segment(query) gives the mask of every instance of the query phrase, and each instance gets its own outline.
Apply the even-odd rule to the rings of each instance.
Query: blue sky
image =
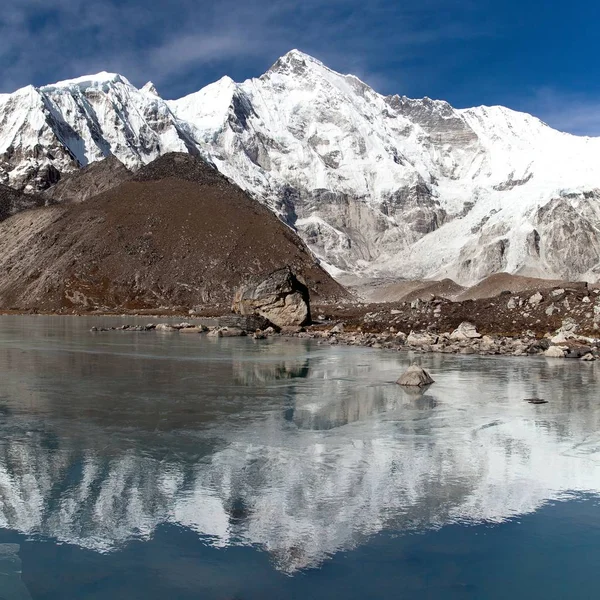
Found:
[[[3,0],[0,15],[0,91],[8,92],[30,83],[37,85],[104,70],[122,73],[140,87],[151,78],[164,98],[175,98],[196,90],[226,74],[238,80],[260,75],[281,55],[295,47],[315,56],[337,71],[355,73],[381,93],[446,99],[457,107],[496,103],[533,113],[559,129],[581,134],[600,135],[600,79],[598,75],[600,4],[597,0],[407,0],[403,1],[385,0],[246,0]]]

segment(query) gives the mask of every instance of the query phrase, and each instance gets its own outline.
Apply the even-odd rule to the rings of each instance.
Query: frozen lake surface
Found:
[[[393,598],[418,599],[595,599],[600,585],[600,401],[598,364],[554,359],[425,355],[416,357],[437,382],[422,394],[409,393],[393,383],[415,356],[362,348],[326,347],[289,339],[211,338],[173,333],[89,332],[90,326],[121,323],[120,319],[0,316],[0,600],[136,599]],[[523,399],[543,397],[549,404],[530,405]]]

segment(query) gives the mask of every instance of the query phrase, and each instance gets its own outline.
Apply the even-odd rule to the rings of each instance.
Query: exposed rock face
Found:
[[[291,270],[287,267],[272,273],[265,278],[257,279],[242,286],[236,291],[233,303],[233,311],[243,315],[257,314],[265,318],[278,327],[299,326],[304,325],[310,322],[310,315],[309,292],[307,286],[297,278]]]
[[[417,365],[411,365],[406,371],[397,381],[398,385],[410,387],[422,387],[433,384],[435,382],[427,371]]]
[[[149,89],[138,90],[119,74],[101,73],[97,75],[62,82],[38,88],[30,86],[0,98],[0,181],[18,189],[41,191],[57,183],[62,175],[110,156],[115,156],[129,168],[138,168],[164,154],[175,151],[199,154],[199,149],[187,135],[164,101]]]
[[[0,184],[0,221],[3,221],[12,215],[25,210],[42,206],[44,205],[44,199],[38,195],[29,194],[25,194],[4,185]]]
[[[347,297],[347,292],[327,275],[294,232],[269,211],[203,161],[185,154],[165,155],[137,173],[136,181],[128,181],[84,203],[57,205],[17,214],[0,224],[0,307],[9,308],[50,310],[127,309],[229,305],[235,291],[246,279],[288,266],[305,281],[313,296],[330,299]]]

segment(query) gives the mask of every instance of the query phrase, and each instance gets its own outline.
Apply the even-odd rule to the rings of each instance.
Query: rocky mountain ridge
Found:
[[[312,57],[295,50],[282,57],[262,76],[239,84],[226,77],[181,100],[163,101],[152,84],[138,89],[120,75],[103,73],[38,88],[28,87],[0,98],[0,181],[28,192],[52,186],[65,174],[112,155],[132,171],[171,151],[199,154],[296,230],[332,273],[419,278],[451,279],[468,286],[491,274],[503,271],[547,278],[596,281],[600,276],[600,172],[597,168],[600,139],[578,137],[555,131],[534,117],[498,106],[458,110],[441,101],[380,95],[354,76],[337,74]]]

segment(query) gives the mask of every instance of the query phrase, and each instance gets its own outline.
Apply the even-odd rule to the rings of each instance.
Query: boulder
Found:
[[[436,335],[425,333],[416,333],[411,331],[406,340],[406,343],[410,346],[422,347],[423,346],[433,345],[437,343],[439,337]]]
[[[247,335],[246,331],[238,327],[227,327],[220,329],[221,337],[243,337]]]
[[[546,357],[555,358],[564,358],[565,354],[565,348],[564,348],[560,346],[552,346],[545,350],[544,354]]]
[[[277,327],[300,326],[310,323],[310,315],[309,292],[307,287],[288,267],[276,271],[264,278],[251,281],[236,290],[232,308],[233,312],[242,315],[260,315]]]
[[[423,387],[432,384],[434,381],[427,371],[417,365],[411,365],[406,371],[396,382],[398,385],[412,387]]]
[[[479,333],[478,333],[475,325],[469,322],[462,322],[454,332],[450,336],[450,340],[460,341],[464,341],[481,338],[483,336]]]
[[[269,322],[263,317],[256,315],[248,315],[244,316],[235,314],[224,315],[217,318],[217,326],[221,328],[228,327],[235,327],[240,328],[248,332],[253,332],[257,330],[263,330],[269,326]]]
[[[537,306],[542,302],[543,298],[542,294],[538,292],[537,292],[531,296],[528,301],[528,302],[532,307],[536,307]]]
[[[586,355],[592,353],[592,348],[588,346],[584,345],[573,345],[568,347],[565,356],[567,358],[574,358],[576,359],[581,358]]]

